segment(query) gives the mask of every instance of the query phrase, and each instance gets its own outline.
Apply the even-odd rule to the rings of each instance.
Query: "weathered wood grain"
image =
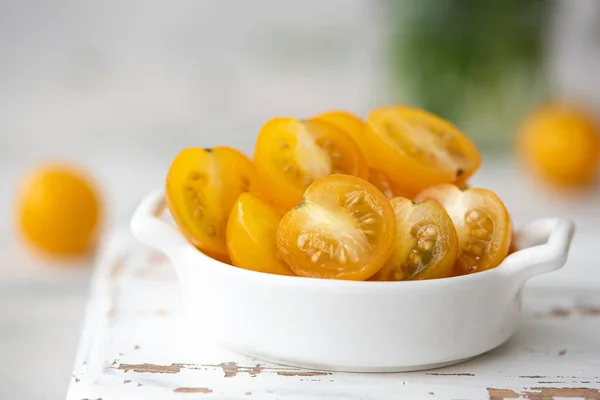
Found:
[[[522,398],[529,399],[575,398],[600,399],[600,290],[575,288],[553,288],[531,287],[526,289],[523,300],[524,313],[517,332],[508,343],[480,357],[455,366],[423,372],[379,374],[359,374],[312,371],[272,364],[233,353],[202,337],[191,334],[183,321],[176,277],[170,266],[164,259],[134,243],[129,237],[118,237],[108,246],[97,266],[85,327],[68,396],[70,400],[89,398],[166,399],[192,398],[207,399],[373,399],[377,398],[480,399]]]

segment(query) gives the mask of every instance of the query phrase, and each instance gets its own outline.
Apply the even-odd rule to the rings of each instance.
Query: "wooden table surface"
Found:
[[[176,276],[168,261],[137,243],[127,232],[117,232],[107,244],[96,267],[86,321],[67,398],[72,399],[230,399],[395,399],[487,399],[515,398],[542,399],[561,398],[600,399],[600,291],[591,286],[560,286],[529,282],[524,293],[524,311],[518,330],[512,339],[504,345],[484,355],[467,362],[438,370],[408,373],[364,374],[311,371],[267,363],[230,352],[202,337],[191,337],[180,312],[180,301]]]

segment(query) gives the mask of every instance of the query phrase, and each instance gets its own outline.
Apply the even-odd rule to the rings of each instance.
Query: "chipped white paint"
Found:
[[[68,395],[69,400],[94,399],[218,399],[373,399],[377,398],[478,399],[512,397],[523,394],[532,399],[558,397],[600,399],[600,291],[571,288],[558,289],[531,287],[524,291],[524,312],[516,333],[508,343],[493,351],[470,361],[447,368],[422,372],[373,374],[332,373],[302,370],[276,365],[245,357],[221,348],[200,336],[191,336],[181,316],[178,284],[171,266],[160,257],[137,244],[126,233],[114,237],[99,261],[93,283],[92,294],[78,356]]]

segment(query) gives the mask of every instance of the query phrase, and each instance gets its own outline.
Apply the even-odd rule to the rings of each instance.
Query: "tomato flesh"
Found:
[[[453,273],[454,266],[458,253],[458,237],[452,221],[443,208],[433,203],[415,203],[405,198],[397,197],[392,199],[391,203],[396,215],[397,236],[393,253],[373,279],[387,281],[432,279],[450,277]]]
[[[307,277],[354,280],[366,280],[378,271],[391,253],[396,232],[396,225],[393,208],[383,194],[367,181],[352,176],[335,174],[316,181],[306,190],[303,201],[284,216],[279,226],[277,236],[279,250],[282,257],[297,275]]]
[[[512,227],[510,217],[502,201],[492,192],[486,189],[475,188],[462,190],[451,184],[442,184],[428,189],[418,194],[415,200],[421,202],[434,202],[443,206],[455,225],[458,235],[460,249],[456,264],[457,274],[462,275],[486,270],[497,267],[504,259],[508,253],[512,238]]]
[[[473,143],[453,124],[435,115],[419,109],[401,106],[385,107],[372,111],[367,118],[365,145],[368,153],[378,155],[371,158],[374,167],[388,172],[391,179],[405,191],[415,193],[437,184],[454,182],[460,184],[464,182],[477,171],[481,163],[481,157]]]
[[[226,147],[217,147],[212,149],[190,148],[184,150],[178,154],[172,163],[168,173],[166,185],[166,199],[171,215],[188,240],[202,251],[215,256],[227,254],[225,238],[226,226],[229,214],[234,203],[241,193],[251,190],[256,181],[256,176],[252,162],[239,151]]]
[[[259,134],[255,148],[254,161],[258,173],[261,179],[262,188],[274,203],[285,209],[289,209],[299,203],[306,188],[317,179],[336,173],[353,175],[364,178],[368,176],[368,167],[367,162],[361,150],[351,137],[331,124],[318,120],[310,120],[304,121],[291,118],[275,118],[264,125]]]

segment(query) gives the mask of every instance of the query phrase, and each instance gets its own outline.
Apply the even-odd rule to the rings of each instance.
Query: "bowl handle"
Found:
[[[132,217],[130,224],[130,228],[134,237],[141,242],[147,245],[163,252],[170,257],[174,250],[183,246],[188,247],[188,243],[181,233],[173,226],[160,218],[166,207],[165,197],[163,191],[158,190],[151,193],[145,197],[137,208]]]
[[[526,225],[517,231],[513,239],[518,251],[508,256],[504,262],[506,266],[502,270],[507,274],[518,277],[519,281],[523,282],[536,275],[556,270],[562,267],[566,262],[575,227],[571,221],[559,218],[543,218]]]

